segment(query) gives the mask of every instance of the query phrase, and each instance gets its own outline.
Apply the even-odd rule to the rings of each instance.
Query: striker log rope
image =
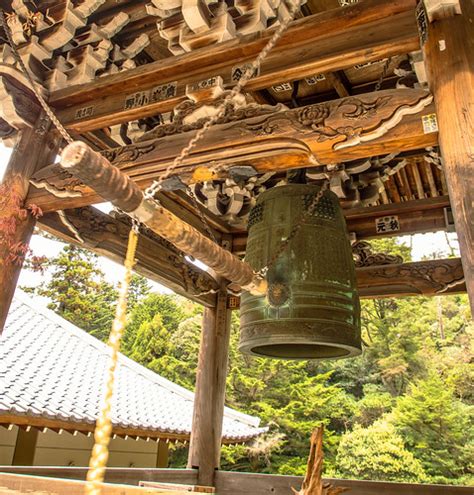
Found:
[[[119,299],[110,335],[108,340],[109,362],[106,383],[106,390],[101,411],[97,420],[94,435],[95,442],[90,459],[85,490],[86,495],[100,495],[109,453],[108,448],[112,432],[111,412],[114,388],[115,376],[119,353],[121,338],[125,329],[127,304],[130,282],[135,261],[135,256],[138,239],[138,230],[135,224],[130,231],[129,236],[126,256],[124,264],[125,268],[125,274],[120,287]]]

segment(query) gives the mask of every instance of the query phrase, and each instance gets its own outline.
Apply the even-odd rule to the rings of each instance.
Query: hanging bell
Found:
[[[268,290],[266,296],[256,296],[246,292],[241,296],[240,317],[240,350],[245,354],[284,359],[333,359],[351,357],[361,353],[360,319],[360,304],[356,287],[355,269],[344,217],[337,196],[329,191],[325,191],[311,215],[306,215],[298,232],[267,272]],[[318,186],[301,184],[291,184],[270,189],[260,195],[249,217],[246,261],[257,271],[265,267],[294,226],[300,220],[318,192]]]

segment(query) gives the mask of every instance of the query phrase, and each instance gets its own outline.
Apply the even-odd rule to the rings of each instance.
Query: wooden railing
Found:
[[[303,477],[244,473],[224,471],[217,471],[216,476],[216,491],[218,495],[290,495],[292,492],[291,487],[299,488]],[[474,487],[422,484],[330,479],[332,485],[348,487],[347,495],[474,495]],[[197,479],[197,470],[171,469],[132,468],[108,468],[106,474],[106,482],[137,485],[139,481],[157,481],[184,484],[195,484]],[[0,466],[0,473],[6,473],[25,474],[57,478],[85,480],[87,469],[80,467],[22,467]]]

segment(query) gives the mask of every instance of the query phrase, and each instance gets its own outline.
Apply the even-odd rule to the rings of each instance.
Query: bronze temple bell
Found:
[[[360,304],[356,286],[355,269],[344,217],[337,196],[326,190],[311,215],[306,217],[299,231],[267,273],[268,291],[266,296],[256,296],[247,292],[242,295],[240,313],[241,334],[239,347],[242,352],[258,356],[286,359],[333,359],[350,357],[361,354],[360,316]],[[283,240],[299,220],[318,191],[318,186],[301,184],[291,184],[270,189],[259,196],[249,218],[246,260],[254,270],[259,270],[266,265]]]

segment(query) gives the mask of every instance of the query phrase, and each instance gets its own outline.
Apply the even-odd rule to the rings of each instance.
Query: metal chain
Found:
[[[288,247],[290,243],[296,236],[300,230],[303,224],[314,212],[325,192],[328,188],[328,182],[324,182],[318,192],[313,197],[310,204],[308,206],[302,213],[296,224],[292,228],[289,234],[280,244],[271,257],[268,263],[257,272],[257,275],[264,276]]]
[[[329,182],[324,182],[319,191],[314,196],[311,202],[298,221],[291,230],[287,238],[282,241],[266,265],[258,271],[258,275],[263,276],[267,273],[269,269],[273,266],[280,256],[287,248],[289,244],[296,236],[307,218],[313,214],[325,191],[328,190],[328,186]],[[388,57],[384,63],[381,75],[375,87],[375,91],[379,91],[385,78],[387,75],[392,58]]]
[[[224,116],[228,106],[242,91],[246,84],[260,67],[263,61],[279,40],[298,11],[300,7],[302,0],[296,0],[291,6],[287,17],[278,27],[270,39],[250,66],[246,70],[243,75],[237,83],[231,90],[217,109],[216,113],[206,121],[202,128],[198,130],[195,136],[189,141],[187,146],[182,149],[180,153],[162,174],[159,179],[154,181],[145,191],[145,198],[151,200],[161,188],[163,182],[172,175],[173,171],[181,165],[202,138],[206,135],[210,128],[218,122],[218,120]],[[187,191],[198,211],[198,214],[206,230],[214,241],[216,241],[210,226],[202,210],[199,206],[197,199],[188,186]]]
[[[43,97],[38,89],[36,84],[26,67],[21,57],[13,40],[10,28],[7,21],[5,11],[0,8],[0,24],[3,28],[7,37],[10,46],[12,50],[13,54],[21,69],[30,83],[32,90],[39,102],[41,106],[53,124],[57,129],[61,135],[70,145],[74,140],[61,123]]]
[[[375,86],[374,91],[376,92],[380,90],[383,82],[387,75],[390,64],[392,60],[392,57],[388,57],[385,61],[383,66],[382,73],[378,81]]]
[[[229,104],[239,95],[247,83],[253,76],[253,75],[260,67],[263,61],[279,40],[298,11],[302,0],[296,0],[290,7],[288,16],[278,27],[270,39],[250,66],[246,70],[241,78],[224,99],[214,115],[207,120],[203,126],[189,142],[187,146],[182,149],[180,153],[168,167],[158,180],[154,181],[152,185],[145,191],[145,197],[152,199],[159,189],[160,189],[162,182],[170,176],[174,169],[181,165],[202,138],[206,135],[209,130],[219,119],[223,117]]]
[[[199,217],[207,233],[212,240],[217,244],[218,244],[217,240],[205,216],[202,205],[198,201],[192,189],[188,186],[186,186],[186,194],[190,197],[193,204],[197,211]]]

